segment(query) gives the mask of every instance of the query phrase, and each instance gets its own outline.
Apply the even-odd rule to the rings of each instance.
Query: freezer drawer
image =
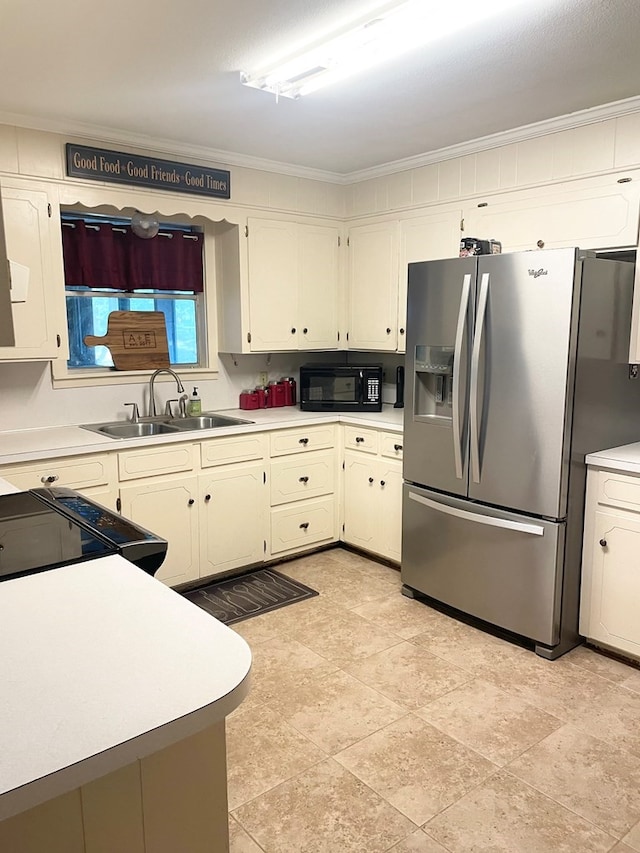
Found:
[[[557,645],[559,638],[565,525],[533,519],[440,494],[405,484],[403,498],[402,581],[409,587],[470,615],[548,646]]]

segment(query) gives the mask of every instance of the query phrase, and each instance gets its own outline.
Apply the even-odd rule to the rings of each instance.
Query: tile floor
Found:
[[[255,653],[251,696],[230,716],[227,727],[231,853],[472,853],[479,850],[494,853],[631,853],[640,851],[640,671],[582,647],[552,663],[401,596],[399,572],[342,549],[332,549],[281,565],[280,570],[320,591],[320,596],[235,625]]]

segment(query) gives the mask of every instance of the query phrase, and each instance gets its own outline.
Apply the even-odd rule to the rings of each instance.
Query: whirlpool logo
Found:
[[[548,270],[541,268],[536,270],[534,269],[529,269],[528,272],[529,275],[535,278],[537,278],[544,275],[544,276],[548,275]]]

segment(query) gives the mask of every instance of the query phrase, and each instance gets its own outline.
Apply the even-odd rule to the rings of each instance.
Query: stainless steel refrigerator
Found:
[[[633,380],[628,362],[633,272],[632,264],[587,256],[576,249],[549,250],[409,264],[405,410],[402,566],[403,593],[412,596],[417,593],[531,641],[539,655],[554,659],[578,643],[578,615],[585,481],[585,453],[640,439],[640,380]]]

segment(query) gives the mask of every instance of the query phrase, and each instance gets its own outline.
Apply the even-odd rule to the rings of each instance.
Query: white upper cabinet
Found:
[[[400,221],[400,261],[398,291],[398,351],[405,351],[405,340],[407,300],[408,263],[456,257],[459,253],[461,210],[453,210],[404,220]]]
[[[336,349],[338,345],[338,332],[339,230],[334,227],[309,225],[298,225],[299,268],[298,348],[303,350],[322,349]]]
[[[255,351],[297,350],[298,296],[298,271],[297,228],[295,223],[272,220],[248,219],[248,251],[250,350]]]
[[[9,263],[7,258],[4,231],[2,206],[0,203],[0,346],[13,346],[15,342],[11,304],[11,282],[9,270]]]
[[[541,248],[577,247],[583,249],[599,249],[637,245],[638,223],[640,205],[640,180],[628,180],[623,175],[581,180],[545,188],[539,188],[498,195],[464,206],[464,235],[483,239],[492,238],[501,241],[503,252]]]
[[[399,223],[395,220],[357,226],[350,228],[348,238],[348,277],[349,299],[348,341],[349,349],[396,351],[397,345]]]
[[[0,346],[0,360],[12,361],[33,360],[50,360],[66,354],[63,345],[62,325],[59,318],[63,315],[64,288],[59,221],[53,218],[53,209],[47,191],[29,183],[12,180],[2,184],[2,206],[7,258],[16,265],[14,271],[20,271],[27,280],[22,292],[13,296],[20,299],[11,303],[15,340],[14,346]],[[57,244],[53,239],[53,230],[58,227]],[[54,253],[54,246],[58,246],[58,252]]]
[[[338,349],[339,227],[270,219],[249,218],[247,222],[246,257],[237,241],[241,239],[239,227],[231,227],[217,236],[216,255],[220,350],[224,352],[269,352],[293,350]]]

